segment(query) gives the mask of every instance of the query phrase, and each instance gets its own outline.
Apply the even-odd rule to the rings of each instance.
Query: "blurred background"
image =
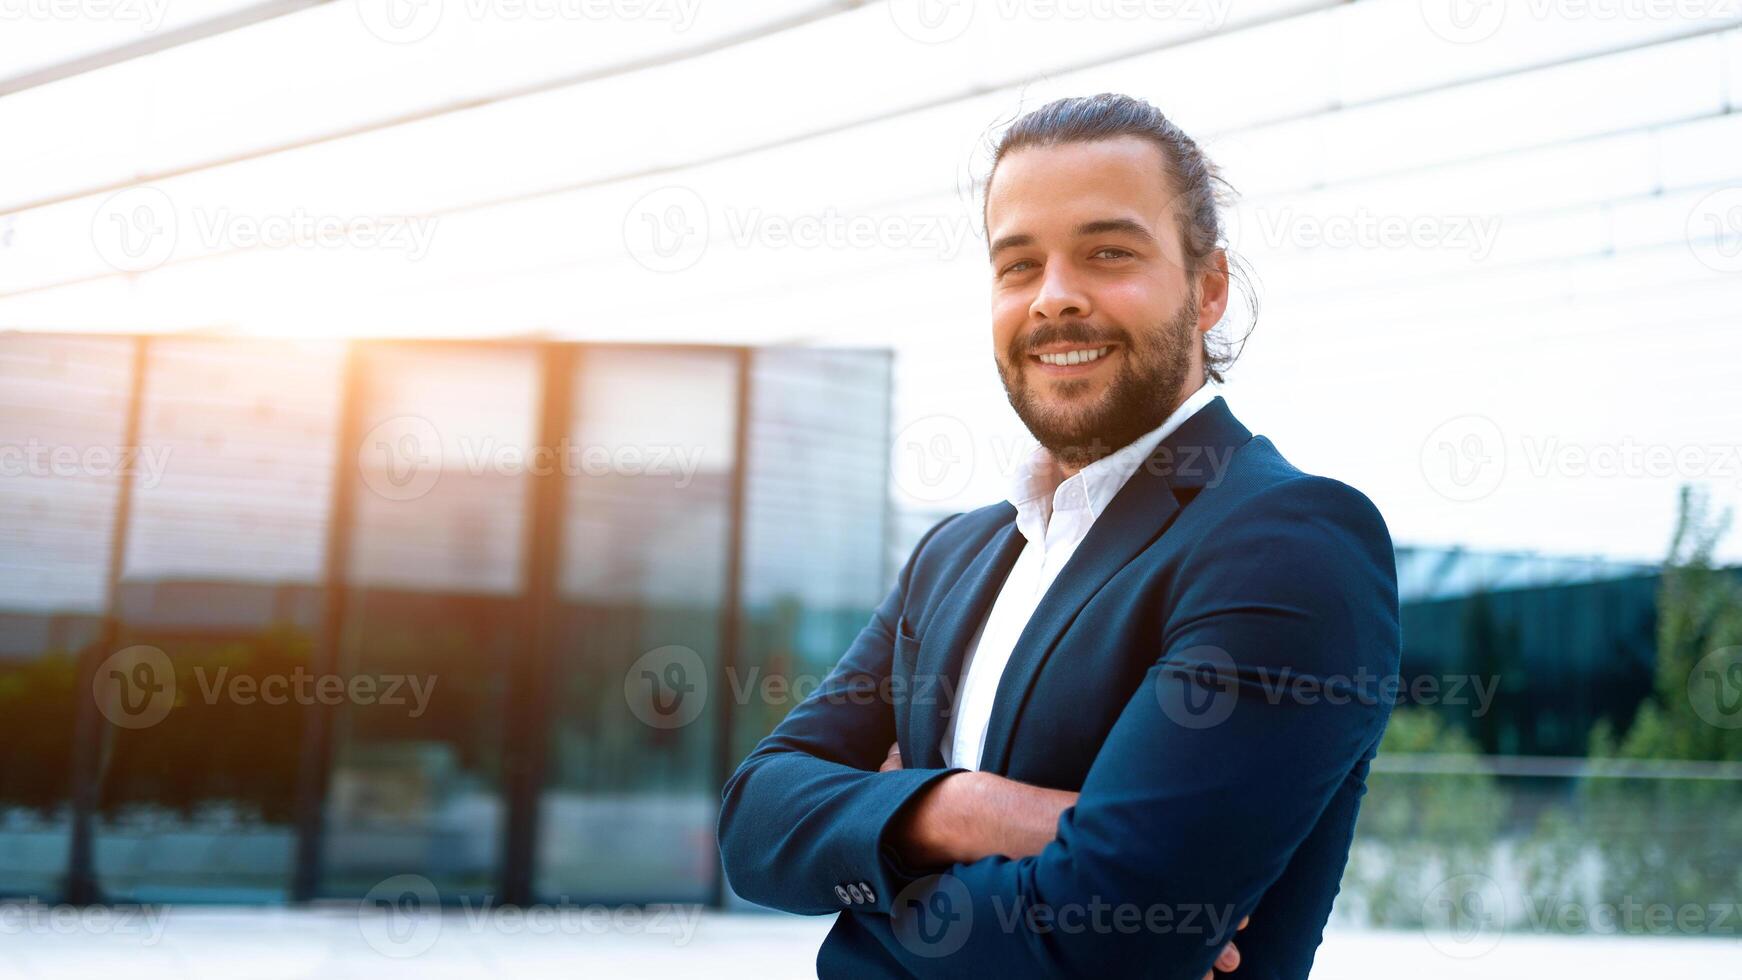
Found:
[[[1218,328],[1246,344],[1221,393],[1298,467],[1355,485],[1380,506],[1396,542],[1406,673],[1315,976],[1739,975],[1742,959],[1742,544],[1729,519],[1742,493],[1742,6],[1728,0],[906,0],[721,4],[696,0],[0,0],[0,935],[0,976],[527,974],[808,976],[829,919],[771,914],[730,893],[712,837],[724,777],[843,654],[922,532],[944,516],[996,501],[1029,442],[992,365],[980,198],[998,128],[1055,97],[1117,91],[1149,99],[1197,139],[1233,186],[1226,242],[1256,289]]]

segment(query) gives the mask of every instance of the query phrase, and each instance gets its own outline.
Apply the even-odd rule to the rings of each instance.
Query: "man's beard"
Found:
[[[1081,321],[1066,321],[1054,329],[1044,328],[1015,343],[1007,354],[1008,371],[1003,363],[997,364],[1011,405],[1033,436],[1063,465],[1077,470],[1127,445],[1158,426],[1171,414],[1180,400],[1191,366],[1190,352],[1199,312],[1195,288],[1174,318],[1157,331],[1147,331],[1135,340],[1123,331],[1097,331]],[[1093,404],[1072,403],[1062,410],[1043,403],[1026,381],[1033,366],[1027,359],[1030,348],[1063,341],[1088,345],[1117,341],[1125,355],[1116,375]],[[1086,378],[1047,382],[1063,395],[1079,394],[1090,383]]]

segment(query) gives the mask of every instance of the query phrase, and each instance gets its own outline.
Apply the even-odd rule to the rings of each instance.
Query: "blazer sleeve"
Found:
[[[1400,648],[1394,556],[1384,521],[1365,495],[1332,479],[1303,475],[1262,490],[1206,532],[1184,561],[1158,657],[1116,721],[1085,778],[1077,804],[1060,815],[1057,838],[1038,855],[1015,860],[997,855],[912,882],[890,915],[860,917],[903,966],[917,976],[984,975],[1158,976],[1197,980],[1287,866],[1338,790],[1372,756],[1390,713]],[[1318,937],[1324,922],[1298,924]]]
[[[819,914],[852,910],[888,913],[894,895],[911,882],[914,874],[902,865],[885,838],[885,828],[923,788],[961,767],[877,772],[896,736],[890,683],[894,641],[915,563],[929,540],[958,513],[927,530],[887,594],[843,656],[811,695],[801,702],[748,755],[724,785],[717,834],[726,877],[735,892],[752,902],[792,913]],[[851,884],[872,886],[862,901],[842,900],[835,888]]]

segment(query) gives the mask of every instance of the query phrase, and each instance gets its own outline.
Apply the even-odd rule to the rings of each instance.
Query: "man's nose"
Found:
[[[1055,262],[1047,270],[1030,308],[1031,319],[1058,319],[1068,317],[1086,318],[1091,314],[1090,302],[1075,273],[1068,268],[1062,268]]]

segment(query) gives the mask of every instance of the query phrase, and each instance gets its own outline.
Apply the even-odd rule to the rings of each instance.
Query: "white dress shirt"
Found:
[[[966,651],[961,683],[940,745],[946,766],[979,769],[987,728],[999,682],[1017,641],[1039,603],[1096,520],[1127,481],[1163,439],[1217,395],[1208,383],[1199,387],[1162,424],[1121,449],[1094,462],[1062,482],[1051,454],[1038,444],[1013,474],[1007,499],[1017,509],[1016,526],[1027,542]]]

